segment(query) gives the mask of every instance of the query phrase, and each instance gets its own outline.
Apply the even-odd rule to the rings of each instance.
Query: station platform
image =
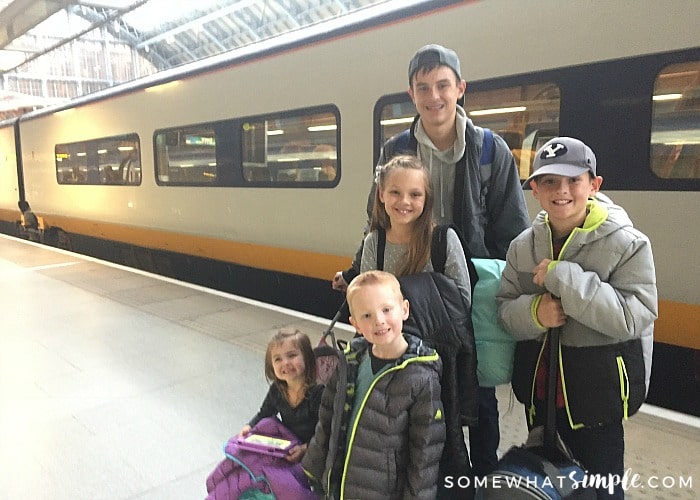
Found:
[[[222,446],[258,409],[267,390],[263,372],[263,356],[268,339],[282,326],[296,326],[317,342],[330,320],[319,318],[71,253],[0,235],[0,431],[0,499],[95,500],[154,500],[205,499],[205,479],[223,457]],[[695,499],[700,488],[700,419],[646,405],[626,423],[626,467],[639,478],[638,486],[627,490],[626,499]],[[513,399],[508,385],[497,388],[501,414],[501,450],[523,442],[526,436],[523,407]],[[346,324],[335,328],[336,335],[349,340],[355,332]]]

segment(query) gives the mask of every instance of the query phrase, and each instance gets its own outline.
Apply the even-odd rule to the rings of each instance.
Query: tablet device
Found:
[[[284,457],[288,454],[290,449],[298,443],[289,440],[253,433],[251,433],[243,437],[237,438],[237,444],[239,448],[255,452],[278,457]]]

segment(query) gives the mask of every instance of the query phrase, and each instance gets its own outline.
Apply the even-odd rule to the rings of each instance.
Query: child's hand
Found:
[[[292,463],[296,463],[300,461],[303,457],[307,449],[307,444],[296,445],[296,446],[292,447],[288,454],[285,458],[288,462]]]
[[[534,273],[533,280],[534,284],[539,286],[544,287],[544,282],[546,275],[548,271],[548,267],[552,259],[543,259],[533,270],[533,275]]]
[[[341,271],[338,271],[335,275],[332,281],[332,288],[335,290],[341,291],[345,291],[346,290],[348,285],[345,281]]]
[[[536,311],[537,319],[539,323],[548,328],[557,327],[564,325],[566,321],[566,316],[561,304],[561,300],[556,298],[549,293],[546,293],[542,295]]]
[[[249,434],[252,428],[250,425],[247,424],[243,426],[243,427],[239,433],[239,437],[244,437],[245,435]]]

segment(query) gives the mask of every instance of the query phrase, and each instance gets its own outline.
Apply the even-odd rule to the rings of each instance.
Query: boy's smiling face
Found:
[[[580,226],[585,219],[588,198],[595,195],[599,190],[602,182],[602,176],[593,177],[587,172],[576,177],[569,177],[551,174],[545,174],[537,177],[530,182],[533,194],[543,208],[548,213],[550,224],[559,236],[569,234],[573,228]]]
[[[439,66],[429,72],[419,71],[413,76],[412,84],[409,88],[408,92],[416,107],[421,119],[428,128],[440,128],[446,126],[454,126],[457,102],[464,94],[466,90],[466,81],[458,80],[453,70],[446,66]]]
[[[350,322],[373,346],[373,354],[380,358],[391,359],[400,356],[405,350],[405,341],[402,334],[403,322],[409,316],[409,304],[394,288],[384,283],[363,284],[352,296]]]

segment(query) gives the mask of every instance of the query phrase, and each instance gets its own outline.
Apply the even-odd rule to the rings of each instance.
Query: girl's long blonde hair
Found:
[[[370,223],[370,230],[382,230],[386,231],[391,228],[391,223],[384,204],[380,199],[380,194],[385,188],[388,177],[392,172],[401,169],[412,169],[419,170],[423,173],[425,194],[423,213],[414,222],[413,229],[404,260],[397,270],[396,276],[415,274],[423,271],[430,257],[432,234],[434,224],[432,213],[434,199],[432,185],[429,171],[416,156],[406,155],[398,155],[382,166],[377,167],[375,178],[376,186],[374,203]]]

